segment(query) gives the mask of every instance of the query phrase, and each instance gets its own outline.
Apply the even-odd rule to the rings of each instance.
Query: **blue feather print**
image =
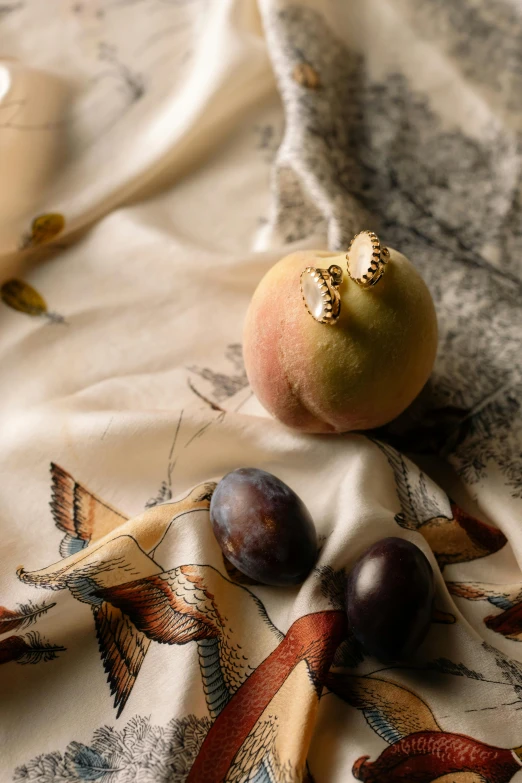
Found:
[[[66,752],[79,779],[83,781],[94,781],[101,780],[107,775],[120,770],[112,768],[108,762],[102,755],[92,748],[75,741],[70,743]]]
[[[504,595],[499,595],[495,596],[489,596],[487,600],[493,605],[498,608],[506,611],[510,609],[514,606],[514,602]]]
[[[88,541],[66,534],[60,543],[59,548],[59,553],[63,559],[80,551],[88,545]]]
[[[272,783],[272,779],[270,775],[264,762],[262,762],[259,767],[257,771],[252,779],[252,783]]]
[[[399,741],[403,736],[402,732],[393,725],[386,717],[380,709],[376,708],[377,709],[364,709],[363,714],[366,720],[375,733],[390,744],[392,744]]]

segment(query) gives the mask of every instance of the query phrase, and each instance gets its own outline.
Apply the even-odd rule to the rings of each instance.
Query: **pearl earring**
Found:
[[[380,240],[374,232],[362,231],[353,238],[346,255],[348,274],[352,280],[364,288],[371,287],[379,281],[384,273],[386,265],[391,257],[388,248],[381,245]]]
[[[308,266],[302,273],[300,279],[302,296],[308,312],[319,323],[333,325],[339,318],[341,307],[339,288],[343,278],[343,272],[340,266],[332,265],[327,270]]]

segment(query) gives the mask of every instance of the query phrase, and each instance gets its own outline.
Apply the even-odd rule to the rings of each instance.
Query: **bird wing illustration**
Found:
[[[197,583],[187,578],[182,567],[168,572],[120,585],[114,585],[100,592],[104,600],[109,603],[114,611],[124,617],[135,627],[142,638],[168,644],[184,644],[194,640],[198,641],[198,653],[205,694],[210,714],[214,719],[230,699],[231,690],[225,680],[221,646],[219,641],[221,629],[220,618],[211,599],[205,590],[198,589]]]
[[[466,562],[492,554],[500,549],[507,543],[507,539],[501,531],[467,513],[456,504],[451,502],[444,492],[412,462],[391,447],[378,441],[373,441],[385,455],[394,472],[397,492],[401,505],[401,513],[395,516],[395,520],[400,526],[420,532],[433,551],[441,568],[454,563]]]
[[[150,644],[149,639],[133,625],[132,621],[117,609],[104,602],[97,592],[101,588],[161,572],[162,568],[142,550],[131,536],[119,536],[98,544],[92,544],[84,550],[42,571],[30,572],[20,569],[18,575],[23,582],[52,590],[69,589],[75,598],[91,605],[101,655],[111,691],[115,696],[114,705],[120,715],[129,697]]]
[[[153,574],[146,578],[127,583],[103,588],[98,594],[130,619],[136,628],[151,640],[169,644],[182,644],[197,640],[200,666],[208,708],[212,717],[216,717],[252,671],[277,645],[282,637],[279,631],[272,625],[261,603],[249,590],[228,580],[213,567],[205,565],[184,565],[163,573]],[[245,640],[251,640],[249,655],[245,655]]]
[[[421,526],[419,530],[434,553],[441,569],[451,564],[469,562],[492,554],[498,551],[506,544],[507,540],[501,531],[459,510],[457,517],[457,511],[453,520],[437,518],[430,520]]]
[[[93,608],[97,637],[105,672],[107,673],[111,694],[115,696],[114,705],[117,709],[117,718],[121,713],[130,695],[150,644],[150,640],[141,632],[137,630],[129,618],[118,609],[106,602],[102,602],[98,607]]]
[[[447,586],[450,593],[459,597],[474,601],[481,600],[487,601],[496,607],[505,611],[509,610],[522,600],[522,586],[520,583],[510,584],[490,584],[474,582],[446,582]]]
[[[396,517],[396,521],[403,526],[415,530],[428,520],[438,517],[449,519],[453,518],[449,499],[443,491],[412,462],[390,446],[376,440],[374,442],[386,457],[394,473],[397,494],[401,505],[401,514]]]
[[[366,720],[375,733],[391,745],[412,733],[423,731],[442,731],[428,705],[419,697],[411,691],[397,684],[380,678],[331,673],[327,679],[326,685],[334,693],[352,706],[362,711]]]
[[[100,592],[104,599],[119,609],[131,619],[135,626],[152,640],[160,643],[181,644],[200,638],[210,638],[218,636],[223,623],[209,594],[190,578],[190,567],[183,566],[164,573],[153,574],[146,578],[110,586]]]
[[[185,514],[209,508],[209,502],[215,483],[205,483],[196,487],[183,499],[152,507],[139,516],[127,520],[121,517],[116,532],[114,528],[103,536],[74,552],[60,561],[40,570],[29,572],[24,568],[18,569],[19,578],[23,581],[50,589],[62,589],[67,586],[67,576],[73,572],[76,577],[81,576],[87,577],[93,572],[114,572],[118,565],[113,559],[123,557],[121,568],[128,571],[127,579],[121,579],[119,583],[149,575],[149,572],[134,571],[134,564],[143,559],[144,565],[148,556],[159,544],[174,521]],[[59,506],[64,510],[62,515],[64,522],[68,519],[69,529],[74,532],[74,517],[68,516],[74,506],[70,504],[67,508],[64,500]],[[108,549],[104,548],[112,542],[118,542]]]
[[[79,551],[88,545],[89,541],[95,541],[113,530],[123,523],[127,521],[127,517],[102,500],[79,483],[66,471],[55,463],[51,463],[51,498],[50,507],[56,525],[65,535],[60,544],[60,556],[66,557]]]
[[[149,552],[160,543],[174,519],[186,512],[209,508],[211,496],[216,486],[215,482],[205,482],[195,487],[179,500],[171,500],[148,508],[143,514],[130,519],[88,490],[63,469],[53,463],[51,467],[52,489],[51,509],[56,526],[66,534],[60,545],[60,553],[63,559],[77,554],[89,544],[110,538],[112,534],[126,533],[134,537],[137,542],[145,551]]]

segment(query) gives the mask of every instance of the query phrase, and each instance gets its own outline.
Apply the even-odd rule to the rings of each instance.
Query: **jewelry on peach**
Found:
[[[371,287],[379,281],[384,273],[386,265],[390,259],[390,254],[388,248],[382,245],[376,234],[370,231],[362,231],[353,238],[346,255],[348,274],[353,281],[363,288]]]
[[[302,297],[308,312],[319,323],[333,325],[339,318],[341,307],[339,288],[343,278],[343,272],[341,267],[337,265],[332,265],[327,270],[313,267],[308,267],[302,272],[300,280]]]

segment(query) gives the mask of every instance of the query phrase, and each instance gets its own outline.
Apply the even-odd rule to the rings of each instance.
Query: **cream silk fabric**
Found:
[[[10,0],[0,3],[0,524],[0,781],[139,783],[197,781],[429,783],[522,782],[522,660],[520,318],[522,19],[516,0],[444,0],[423,4],[410,0],[299,0],[66,0]],[[301,247],[344,248],[355,231],[368,226],[412,259],[431,288],[440,317],[441,345],[432,380],[411,413],[376,435],[303,436],[269,418],[249,391],[241,356],[242,323],[250,297],[263,273],[284,254]],[[322,545],[317,568],[300,589],[275,589],[247,583],[226,567],[208,524],[209,484],[240,465],[271,470],[299,493],[314,517]],[[372,542],[389,535],[407,537],[426,553],[434,567],[438,590],[433,624],[416,660],[394,668],[367,657],[350,636],[344,638],[342,571]]]

